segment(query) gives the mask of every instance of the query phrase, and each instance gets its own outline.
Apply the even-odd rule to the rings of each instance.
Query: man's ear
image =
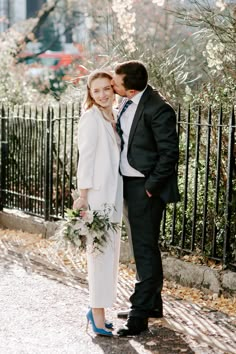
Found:
[[[127,97],[130,98],[131,98],[139,92],[137,90],[129,89],[131,90],[127,90]]]

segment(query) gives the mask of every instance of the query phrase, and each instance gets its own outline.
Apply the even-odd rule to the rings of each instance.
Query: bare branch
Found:
[[[42,25],[46,20],[50,14],[57,6],[60,0],[56,0],[51,2],[49,3],[51,4],[47,3],[43,4],[42,8],[38,11],[36,18],[32,21],[26,20],[29,24],[28,28],[26,28],[25,32],[24,30],[21,37],[16,44],[17,48],[16,49],[15,56],[16,56],[22,51],[22,47],[26,44],[30,42],[34,39],[34,36]],[[18,31],[19,24],[12,26],[13,30],[17,29]]]

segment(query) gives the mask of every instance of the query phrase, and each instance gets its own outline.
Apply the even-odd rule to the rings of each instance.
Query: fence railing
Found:
[[[163,245],[192,253],[198,253],[232,265],[236,264],[236,173],[235,114],[233,108],[205,109],[200,107],[185,110],[178,108],[178,130],[180,145],[180,158],[178,167],[179,185],[181,196],[181,201],[175,205],[169,205],[166,209],[162,226],[162,234],[161,241]],[[72,188],[76,188],[76,174],[78,157],[77,144],[77,124],[79,119],[80,105],[63,106],[42,108],[30,107],[1,107],[0,114],[0,174],[0,210],[4,207],[21,210],[29,214],[36,215],[46,220],[63,218],[66,207],[71,207],[72,203],[70,192]]]
[[[0,203],[1,207],[14,208],[22,210],[27,213],[43,217],[47,220],[54,218],[63,218],[65,208],[71,206],[70,190],[76,186],[76,169],[78,157],[76,137],[77,133],[77,126],[79,111],[79,106],[73,105],[69,107],[46,108],[26,107],[18,107],[8,108],[2,107],[1,112],[1,153],[0,158],[1,164],[0,193],[1,201]]]

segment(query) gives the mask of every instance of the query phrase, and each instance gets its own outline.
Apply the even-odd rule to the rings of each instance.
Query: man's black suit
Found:
[[[145,177],[124,177],[124,197],[128,210],[128,217],[131,229],[132,242],[137,271],[137,281],[135,285],[135,290],[130,299],[132,305],[129,316],[145,318],[149,317],[152,312],[156,310],[162,311],[162,305],[161,292],[163,284],[163,276],[161,256],[158,245],[158,241],[161,219],[166,203],[171,202],[177,202],[179,198],[177,183],[176,168],[179,153],[178,148],[178,139],[176,131],[176,116],[173,109],[157,91],[148,86],[144,92],[140,100],[134,117],[129,136],[127,158],[130,165],[134,168],[142,173]],[[146,190],[153,195],[148,197]]]

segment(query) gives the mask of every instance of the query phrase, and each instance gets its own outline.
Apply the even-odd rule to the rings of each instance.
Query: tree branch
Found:
[[[56,0],[50,3],[44,3],[42,7],[38,12],[36,17],[36,21],[32,21],[32,27],[27,29],[26,33],[22,33],[22,37],[18,41],[16,44],[17,48],[16,49],[15,56],[16,56],[22,51],[22,47],[26,44],[32,41],[34,37],[32,34],[35,35],[39,29],[46,20],[50,14],[57,6],[60,0]]]

